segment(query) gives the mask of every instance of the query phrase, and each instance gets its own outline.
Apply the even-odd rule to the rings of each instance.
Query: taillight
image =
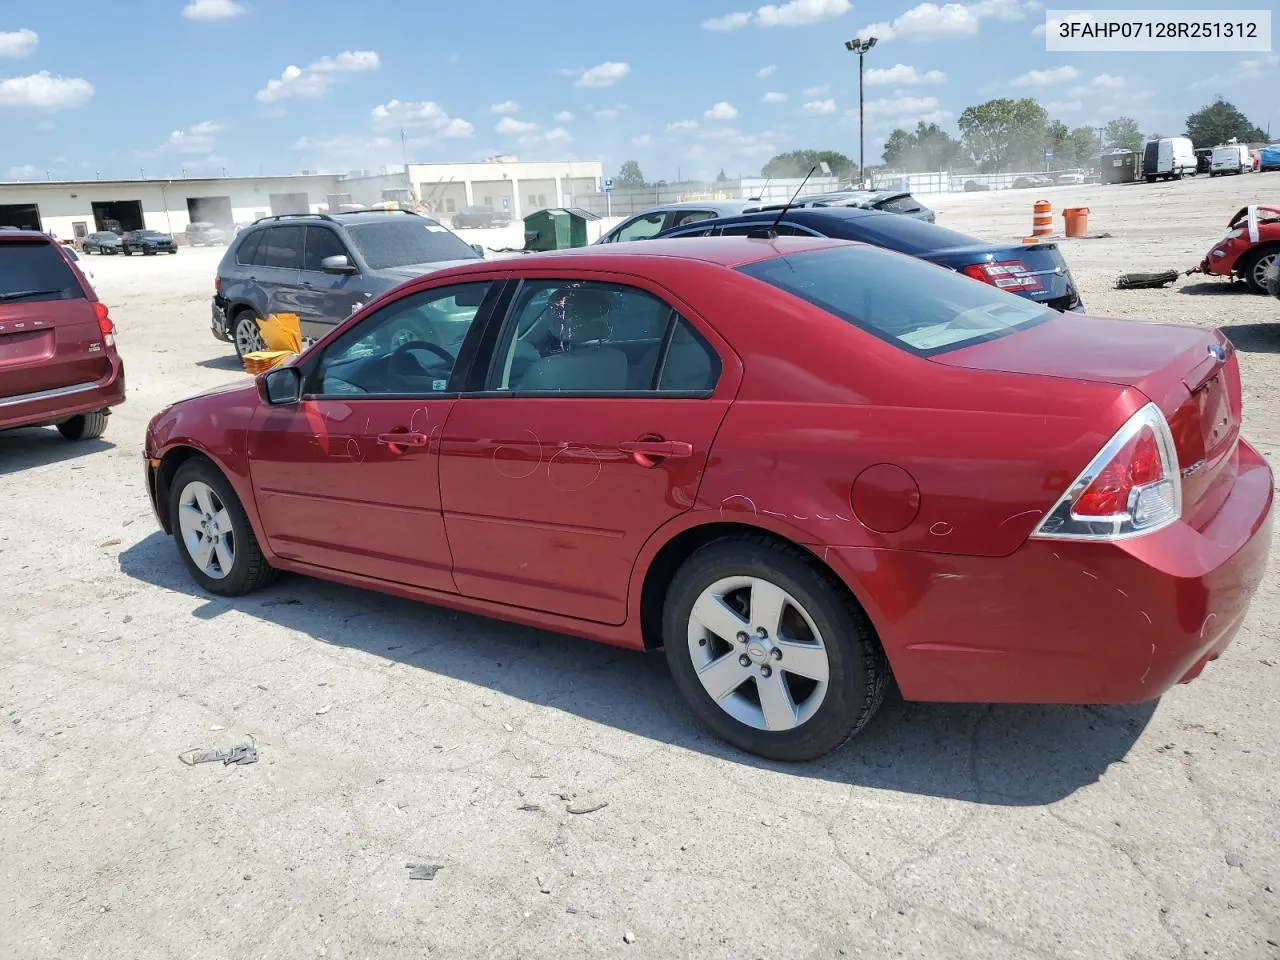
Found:
[[[220,293],[222,284],[220,276],[215,276],[214,287],[215,285],[215,293]]]
[[[106,305],[95,300],[93,307],[97,320],[98,324],[106,345],[110,346],[114,344],[114,324],[109,315],[109,311]]]
[[[1030,292],[1042,290],[1042,286],[1037,277],[1033,275],[1024,262],[1019,260],[1011,260],[970,264],[964,267],[962,272],[972,278],[1011,292]]]
[[[1159,407],[1152,403],[1139,410],[1109,441],[1044,518],[1033,536],[1046,538],[1103,540],[1120,539],[1153,532],[1174,522],[1181,517],[1181,487],[1176,450],[1169,426]]]

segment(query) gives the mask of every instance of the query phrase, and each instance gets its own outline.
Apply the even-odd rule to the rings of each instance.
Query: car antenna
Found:
[[[748,238],[773,240],[777,238],[776,229],[782,219],[796,200],[808,180],[819,167],[815,164],[806,175],[791,198],[782,208],[773,222],[767,229],[748,232]]]

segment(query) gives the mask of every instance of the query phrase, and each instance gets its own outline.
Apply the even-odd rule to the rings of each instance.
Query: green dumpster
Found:
[[[583,247],[588,244],[587,219],[598,219],[593,215],[579,209],[549,208],[530,214],[524,218],[525,232],[525,251],[544,251]]]

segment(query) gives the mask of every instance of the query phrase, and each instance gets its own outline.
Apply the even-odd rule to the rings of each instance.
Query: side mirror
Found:
[[[300,369],[294,366],[285,366],[272,369],[262,374],[258,379],[258,390],[263,401],[270,405],[287,405],[296,403],[301,399],[302,385],[302,375]]]
[[[482,259],[484,259],[485,254],[483,246],[479,244],[472,244],[471,248],[476,254],[476,255]]]
[[[351,275],[357,272],[356,268],[345,255],[335,255],[324,258],[321,262],[321,266],[324,272],[329,274],[344,275]]]

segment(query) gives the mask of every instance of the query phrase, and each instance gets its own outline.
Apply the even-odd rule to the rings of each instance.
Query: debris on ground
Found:
[[[333,704],[329,704],[315,711],[316,715],[319,716],[327,714],[332,708]]]
[[[539,889],[542,894],[549,894],[552,892],[551,883],[551,879],[549,875],[544,873],[539,873],[537,876],[537,881]]]
[[[100,549],[118,545],[122,542],[120,538],[110,538],[99,544]]]
[[[1161,288],[1176,281],[1180,275],[1178,270],[1169,270],[1158,272],[1140,272],[1123,274],[1116,279],[1116,289],[1146,289]]]
[[[624,942],[628,944],[634,944],[636,939],[634,932],[629,929],[624,931],[623,938]]]
[[[526,803],[517,808],[518,810],[524,812],[538,812],[543,809],[540,804],[532,803]]]
[[[222,762],[224,766],[235,764],[240,765],[252,764],[258,761],[258,754],[255,741],[250,736],[250,742],[223,749],[202,750],[198,748],[182,752],[178,756],[181,762],[189,766],[205,763],[216,762]]]
[[[411,863],[405,865],[409,872],[409,879],[414,880],[433,880],[443,867],[441,864],[427,863]]]
[[[591,813],[603,809],[609,805],[609,801],[598,801],[594,802],[571,803],[566,807],[567,813],[578,815]]]

